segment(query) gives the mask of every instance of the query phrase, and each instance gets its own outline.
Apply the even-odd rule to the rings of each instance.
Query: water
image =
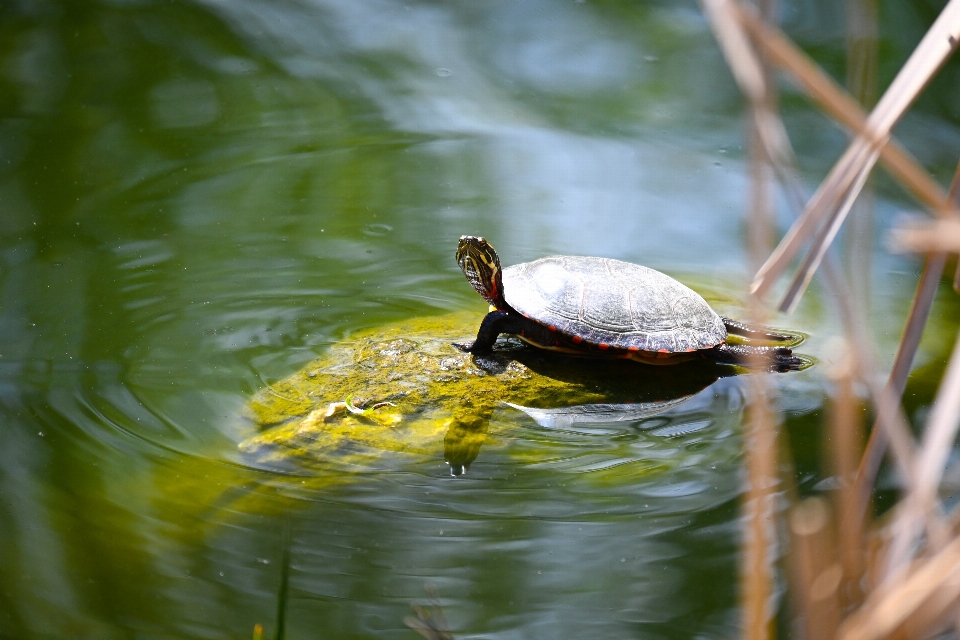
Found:
[[[746,184],[740,99],[696,5],[562,2],[427,3],[379,2],[34,2],[0,7],[0,636],[14,638],[244,638],[260,623],[273,634],[284,559],[283,528],[289,531],[288,638],[414,638],[402,620],[433,584],[457,637],[732,637],[737,634],[738,506],[742,491],[744,391],[738,379],[723,379],[662,417],[553,430],[506,406],[493,415],[490,441],[464,477],[451,479],[441,453],[401,459],[382,472],[360,470],[323,483],[308,474],[283,475],[251,465],[236,446],[256,431],[241,411],[253,393],[288,375],[355,332],[410,317],[484,308],[452,260],[461,233],[487,235],[508,264],[559,252],[609,256],[666,270],[703,292],[723,314],[742,315],[746,265],[742,223]],[[775,322],[811,334],[801,350],[822,360],[819,367],[774,379],[804,492],[821,482],[819,436],[835,323],[828,298],[815,288],[795,315]],[[901,127],[903,141],[946,183],[960,139],[955,61]],[[919,268],[916,260],[888,256],[879,241],[874,263],[872,324],[882,362],[890,362]],[[906,399],[911,418],[923,417],[952,341],[958,306],[944,289]],[[844,138],[787,91],[784,110],[811,188],[840,152]],[[830,63],[841,55],[844,39],[829,3],[786,5],[788,25]],[[930,19],[928,7],[886,16],[882,81],[888,80]],[[877,204],[881,229],[913,205],[881,177]]]

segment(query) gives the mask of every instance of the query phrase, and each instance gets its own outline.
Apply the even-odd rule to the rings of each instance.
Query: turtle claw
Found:
[[[480,369],[489,374],[497,374],[502,373],[505,369],[505,365],[501,358],[498,358],[492,349],[478,349],[475,342],[470,343],[450,343],[460,351],[472,355],[473,363]]]
[[[775,349],[773,356],[772,370],[780,372],[793,371],[798,371],[803,369],[808,363],[804,359],[793,354],[791,348],[781,347]]]

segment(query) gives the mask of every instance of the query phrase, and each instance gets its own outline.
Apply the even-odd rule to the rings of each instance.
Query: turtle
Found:
[[[728,345],[728,334],[774,342],[797,341],[797,336],[778,333],[764,327],[755,327],[718,315],[699,294],[667,275],[648,267],[609,258],[559,255],[502,268],[497,252],[484,237],[461,236],[455,258],[470,284],[491,306],[473,342],[454,345],[461,350],[478,356],[489,352],[500,334],[513,334],[532,346],[566,353],[630,359],[649,364],[668,365],[699,357],[718,363],[752,367],[763,361],[769,369],[778,371],[799,370],[805,363],[786,346]]]

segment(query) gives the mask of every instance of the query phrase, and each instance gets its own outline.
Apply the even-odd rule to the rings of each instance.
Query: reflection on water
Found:
[[[256,395],[365,334],[404,320],[465,310],[478,321],[484,311],[452,260],[461,234],[486,234],[513,263],[561,253],[611,256],[669,271],[700,292],[721,312],[741,317],[743,172],[739,97],[694,4],[603,2],[443,3],[242,0],[150,3],[37,0],[0,6],[0,581],[0,635],[19,638],[248,637],[257,622],[272,633],[280,584],[282,517],[290,517],[288,637],[410,637],[402,621],[427,582],[434,583],[455,634],[508,637],[737,636],[735,577],[743,399],[738,380],[702,370],[703,379],[672,398],[691,398],[653,417],[637,406],[668,399],[631,392],[607,399],[622,420],[583,419],[523,395],[482,407],[482,428],[450,429],[423,411],[422,432],[393,433],[390,447],[340,442],[350,456],[258,457],[237,445],[262,436],[243,410]],[[805,490],[820,481],[817,427],[824,394],[821,367],[773,379]],[[903,139],[937,174],[952,171],[957,144],[956,84],[945,83],[904,131]],[[916,274],[916,264],[880,253],[873,320],[888,360]],[[835,158],[844,138],[809,120],[803,107],[785,99],[786,116],[812,178]],[[944,355],[943,327],[956,327],[956,309],[942,303],[908,397],[908,413],[925,411]],[[829,364],[832,321],[814,294],[797,317],[775,321],[812,335],[803,349]],[[842,55],[844,42],[816,25],[832,3],[785,7],[790,27],[829,55]],[[925,17],[897,18],[896,58]],[[902,206],[880,183],[880,225]],[[364,392],[353,389],[330,401],[361,402]],[[470,470],[450,479],[444,451],[448,458]],[[289,439],[288,453],[317,451]],[[367,427],[366,415],[337,417]]]

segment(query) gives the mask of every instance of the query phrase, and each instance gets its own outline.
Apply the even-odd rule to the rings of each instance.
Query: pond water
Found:
[[[414,455],[386,452],[372,464],[285,468],[259,464],[238,446],[259,432],[243,409],[254,395],[363,331],[419,317],[486,311],[452,258],[460,234],[485,235],[508,265],[556,253],[608,256],[663,269],[701,292],[723,315],[744,316],[746,184],[740,97],[695,3],[550,0],[475,2],[276,0],[157,2],[24,0],[0,5],[0,638],[249,638],[258,623],[274,638],[281,609],[287,638],[414,638],[402,620],[434,590],[457,638],[729,638],[738,635],[737,580],[745,395],[742,379],[726,376],[660,416],[557,426],[502,404],[490,416],[489,439],[463,476],[451,478],[440,434]],[[773,322],[810,335],[799,351],[819,359],[819,367],[771,377],[804,492],[821,487],[820,438],[836,324],[829,298],[815,287],[795,314]],[[950,178],[960,143],[960,67],[953,61],[897,133],[943,184]],[[881,364],[890,364],[920,267],[917,260],[887,255],[879,232],[871,267],[871,321]],[[843,148],[844,136],[785,86],[784,113],[811,190]],[[960,308],[944,283],[906,400],[911,418],[922,419],[949,351]],[[832,69],[842,68],[843,9],[828,2],[790,2],[782,8],[787,29]],[[880,78],[885,86],[936,14],[938,2],[884,10]],[[915,205],[881,176],[875,185],[879,231]]]

